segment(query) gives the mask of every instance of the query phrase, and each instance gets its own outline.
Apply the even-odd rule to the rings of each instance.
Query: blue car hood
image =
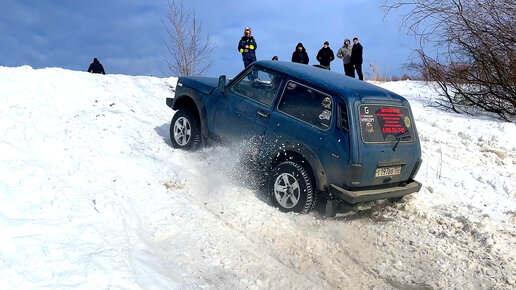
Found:
[[[180,77],[178,81],[178,83],[180,83],[201,92],[205,94],[210,94],[218,85],[218,78],[210,77]]]

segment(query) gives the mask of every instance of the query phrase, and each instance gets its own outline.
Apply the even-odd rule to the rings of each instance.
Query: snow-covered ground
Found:
[[[424,162],[417,177],[424,185],[420,192],[404,198],[404,202],[395,204],[385,201],[373,202],[340,210],[335,219],[325,219],[318,210],[306,215],[285,214],[269,206],[264,197],[247,185],[250,180],[239,167],[234,148],[212,147],[193,153],[171,149],[168,129],[173,113],[164,103],[178,79],[113,75],[96,75],[56,68],[38,69],[25,66],[14,68],[0,67],[0,134],[0,289],[69,288],[103,289],[112,288],[135,289],[341,289],[488,288],[501,289],[516,288],[516,124],[451,114],[431,106],[437,94],[423,83],[408,81],[377,84],[408,98],[412,105],[421,141]]]

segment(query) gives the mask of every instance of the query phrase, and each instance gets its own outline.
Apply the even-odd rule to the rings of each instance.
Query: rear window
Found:
[[[408,107],[399,106],[391,106],[367,104],[359,105],[360,126],[361,134],[363,142],[370,143],[379,143],[395,141],[398,139],[401,141],[413,141],[415,138],[413,127],[413,121],[411,118]]]

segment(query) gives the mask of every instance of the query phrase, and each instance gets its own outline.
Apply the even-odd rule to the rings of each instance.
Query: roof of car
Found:
[[[257,65],[284,73],[297,79],[305,81],[314,85],[334,92],[344,97],[356,97],[355,93],[359,94],[359,98],[368,97],[372,98],[376,97],[401,100],[405,100],[404,98],[392,92],[387,90],[360,80],[345,76],[344,74],[304,64],[282,61],[263,60],[255,62],[254,65]]]

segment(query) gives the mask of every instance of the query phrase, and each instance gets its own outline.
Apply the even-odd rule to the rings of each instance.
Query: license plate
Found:
[[[401,166],[396,166],[392,167],[387,167],[377,168],[376,171],[375,176],[378,177],[386,176],[399,175],[401,172]]]

